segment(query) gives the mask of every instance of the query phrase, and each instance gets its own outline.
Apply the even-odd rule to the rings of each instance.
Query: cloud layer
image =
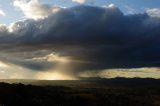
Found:
[[[98,7],[81,5],[69,8],[61,8],[59,7],[58,11],[54,12],[52,7],[44,5],[40,5],[37,1],[27,3],[27,8],[21,8],[22,4],[18,4],[22,2],[16,0],[14,5],[20,7],[26,16],[33,19],[28,19],[16,22],[11,24],[10,26],[0,25],[0,61],[7,62],[25,67],[30,69],[37,70],[45,70],[53,68],[60,69],[60,67],[65,67],[69,66],[73,68],[63,68],[62,71],[72,70],[75,75],[77,71],[94,70],[98,70],[118,68],[126,68],[147,67],[160,66],[160,29],[160,19],[157,17],[153,17],[146,13],[142,14],[137,14],[125,15],[115,6]],[[67,60],[67,65],[61,60]],[[51,58],[52,61],[49,61],[48,58]],[[37,13],[35,13],[34,8]]]
[[[158,68],[132,68],[128,69],[110,69],[95,71],[88,71],[79,73],[79,76],[83,78],[115,78],[119,77],[132,78],[151,78],[160,79],[160,69]]]
[[[38,1],[40,0],[28,0],[30,1],[26,0],[15,0],[13,3],[14,6],[18,8],[24,13],[27,18],[36,19],[34,20],[41,19],[45,19],[43,18],[47,17],[53,13],[59,10],[59,8],[55,6],[51,6],[46,4],[42,4]]]
[[[6,16],[6,15],[4,11],[0,9],[0,16]]]
[[[74,2],[81,3],[82,4],[86,2],[86,0],[71,0]]]
[[[153,8],[151,9],[146,9],[146,11],[150,16],[155,17],[160,17],[160,8]]]

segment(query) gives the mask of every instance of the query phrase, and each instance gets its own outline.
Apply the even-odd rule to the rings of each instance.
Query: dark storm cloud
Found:
[[[118,8],[114,7],[100,7],[84,6],[80,6],[72,7],[71,8],[61,9],[57,12],[52,14],[47,18],[35,21],[33,20],[29,20],[19,21],[15,23],[6,31],[5,28],[0,32],[0,48],[2,52],[0,58],[3,60],[9,61],[23,66],[35,69],[48,68],[54,65],[46,61],[42,61],[38,63],[34,60],[30,61],[26,61],[26,59],[31,59],[35,57],[40,57],[45,56],[53,52],[57,53],[61,56],[68,56],[73,60],[72,65],[76,67],[75,70],[91,70],[113,68],[124,68],[145,67],[160,66],[160,19],[158,18],[149,16],[147,13],[142,14],[124,15]],[[7,56],[13,57],[14,55],[14,59],[7,58]],[[17,58],[22,61],[21,62],[17,61]]]

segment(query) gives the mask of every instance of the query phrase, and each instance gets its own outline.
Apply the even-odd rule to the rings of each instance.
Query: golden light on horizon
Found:
[[[60,56],[59,55],[55,53],[50,53],[52,54],[49,54],[44,57],[43,57],[37,59],[45,59],[49,62],[57,62],[57,64],[55,65],[53,69],[41,72],[38,72],[37,77],[36,75],[36,79],[45,80],[77,80],[77,78],[71,75],[71,71],[70,62],[71,61],[70,58],[66,57]]]
[[[7,66],[8,68],[8,65],[0,61],[0,67],[6,68]]]
[[[143,68],[138,68],[122,69],[108,69],[102,70],[90,71],[80,72],[79,75],[81,77],[88,78],[92,77],[105,78],[115,78],[119,77],[130,78],[136,78],[134,77],[141,78],[151,78],[160,79],[160,68],[158,67],[147,67],[149,68],[141,67]]]
[[[44,80],[77,80],[77,78],[73,76],[61,73],[57,72],[39,72],[37,75],[37,79]]]

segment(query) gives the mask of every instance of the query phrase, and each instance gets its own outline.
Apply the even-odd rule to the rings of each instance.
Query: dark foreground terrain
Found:
[[[160,106],[160,80],[150,79],[137,79],[139,78],[131,79],[117,78],[115,79],[110,79],[106,80],[102,79],[99,80],[95,79],[91,80],[75,81],[44,81],[24,80],[1,80],[0,87],[0,106]]]

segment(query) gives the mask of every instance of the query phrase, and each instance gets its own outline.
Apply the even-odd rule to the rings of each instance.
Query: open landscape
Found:
[[[39,81],[31,80],[1,80],[4,81],[0,83],[0,106],[28,106],[32,105],[37,106],[160,106],[160,80],[152,79],[142,79],[138,78],[132,79],[121,78],[117,78],[115,79],[102,79],[96,80],[98,79],[75,81],[47,81],[43,80]]]
[[[0,106],[160,106],[160,0],[0,0]]]

